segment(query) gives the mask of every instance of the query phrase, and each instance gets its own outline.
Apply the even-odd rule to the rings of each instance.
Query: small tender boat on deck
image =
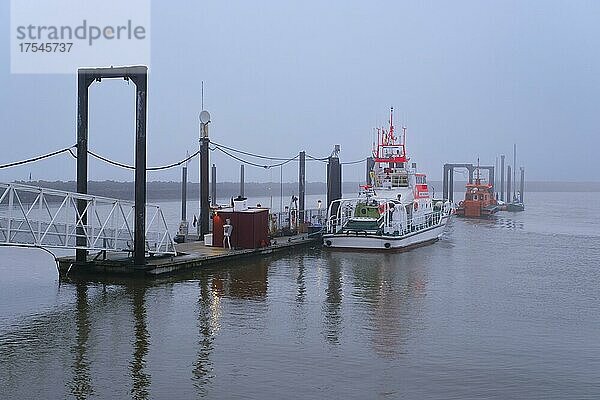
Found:
[[[361,186],[358,196],[354,198],[343,198],[332,202],[328,210],[327,225],[323,238],[324,246],[331,248],[386,250],[405,249],[437,241],[440,237],[453,211],[452,205],[449,201],[440,199],[434,200],[430,195],[426,175],[417,172],[415,163],[409,166],[410,159],[407,155],[405,146],[406,140],[406,130],[404,126],[401,141],[394,135],[393,107],[390,114],[390,124],[388,130],[377,128],[377,143],[373,149],[374,166],[370,174],[372,183]]]

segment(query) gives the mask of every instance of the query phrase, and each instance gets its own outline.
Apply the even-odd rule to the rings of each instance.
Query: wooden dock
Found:
[[[227,249],[218,247],[206,246],[200,241],[192,241],[176,245],[178,256],[146,257],[146,265],[142,267],[134,266],[132,259],[128,253],[107,253],[105,257],[101,255],[89,255],[86,264],[80,265],[75,264],[75,257],[71,256],[58,258],[59,275],[63,277],[82,274],[101,275],[111,275],[134,274],[150,276],[154,276],[196,269],[209,265],[251,257],[262,256],[293,249],[301,246],[314,245],[321,245],[321,235],[302,234],[294,236],[274,238],[269,246],[256,249]]]

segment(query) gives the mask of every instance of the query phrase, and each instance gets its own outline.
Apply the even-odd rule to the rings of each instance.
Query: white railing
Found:
[[[326,233],[338,233],[353,215],[356,203],[359,201],[364,201],[364,198],[348,198],[346,199],[340,199],[332,201],[327,212],[327,218]]]
[[[93,251],[132,252],[134,240],[134,202],[128,201],[11,183],[11,184],[0,183],[0,245],[68,249],[81,249]],[[174,243],[169,233],[162,211],[159,206],[146,204],[146,252],[150,254],[176,254]],[[81,204],[82,211],[77,207]]]
[[[439,201],[443,202],[439,210],[430,209],[426,212],[415,215],[411,213],[410,216],[403,214],[403,218],[399,220],[397,216],[394,224],[392,220],[392,214],[389,207],[391,200],[378,203],[380,214],[383,218],[379,227],[383,232],[388,231],[393,231],[393,229],[388,229],[394,226],[399,227],[398,232],[403,234],[420,230],[440,223],[443,217],[447,217],[453,213],[453,207],[451,201],[433,200],[433,204]],[[328,209],[326,231],[328,233],[339,233],[354,215],[355,207],[358,201],[365,201],[365,198],[350,198],[346,199],[339,199],[332,202]],[[405,205],[399,204],[395,204],[396,207],[404,207]]]
[[[300,224],[304,224],[305,227],[324,227],[327,213],[327,209],[316,208],[318,209],[305,209],[303,213],[303,219],[299,210],[293,209],[281,212],[271,213],[269,217],[270,224],[269,229],[270,233],[275,236],[279,234],[292,233],[297,232]]]

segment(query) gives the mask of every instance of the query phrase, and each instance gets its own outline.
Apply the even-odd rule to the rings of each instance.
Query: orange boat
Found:
[[[493,185],[489,183],[482,183],[479,167],[479,159],[476,171],[476,176],[475,183],[468,183],[466,186],[465,200],[460,201],[456,210],[456,215],[469,218],[488,218],[499,210],[499,206],[493,192]]]

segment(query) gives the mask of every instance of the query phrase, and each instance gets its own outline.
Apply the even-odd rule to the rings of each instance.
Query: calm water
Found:
[[[0,398],[193,398],[268,399],[272,398],[409,399],[600,398],[600,216],[596,209],[600,201],[600,193],[565,194],[530,193],[525,214],[500,213],[496,221],[453,220],[442,242],[406,253],[392,254],[330,252],[317,248],[208,269],[188,275],[154,281],[145,280],[84,283],[59,283],[52,259],[41,251],[0,248]],[[177,224],[178,203],[164,204],[172,224]]]

